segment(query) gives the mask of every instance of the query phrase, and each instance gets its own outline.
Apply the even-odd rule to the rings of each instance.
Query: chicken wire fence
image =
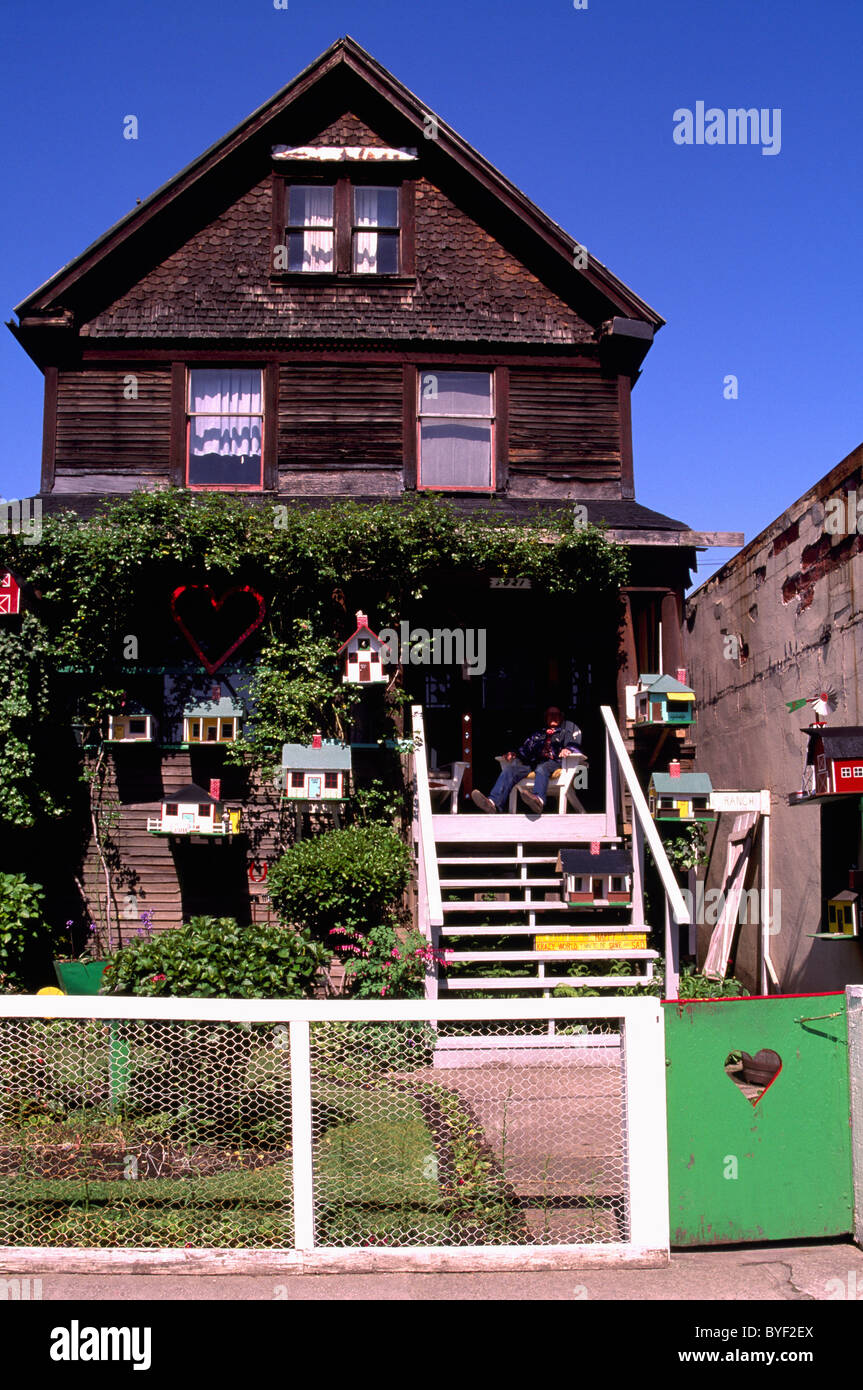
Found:
[[[639,1147],[654,1171],[664,1132],[664,1106],[650,1120],[643,1104],[646,1026],[659,1012],[651,1000],[515,1001],[300,1005],[234,1001],[52,1000],[25,1001],[0,1000],[0,1247],[313,1249],[644,1245],[646,1226],[632,1206]]]

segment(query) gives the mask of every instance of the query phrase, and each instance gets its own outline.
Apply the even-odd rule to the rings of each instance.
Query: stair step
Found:
[[[565,977],[547,977],[519,976],[488,978],[479,977],[456,980],[441,978],[440,988],[447,993],[466,990],[489,991],[515,989],[530,989],[547,990],[562,986],[574,988],[602,988],[617,989],[629,986],[648,986],[655,982],[646,976],[634,975],[629,976]]]
[[[441,891],[454,888],[471,888],[476,889],[507,888],[511,889],[538,888],[560,888],[560,878],[532,878],[520,879],[512,877],[502,878],[440,879],[440,885]]]
[[[502,937],[519,935],[588,934],[596,932],[597,927],[586,924],[549,923],[544,920],[541,925],[516,924],[509,922],[503,922],[494,926],[474,926],[470,924],[454,925],[445,925],[439,929],[441,936],[461,936],[480,937],[487,936]],[[600,929],[619,935],[628,932],[634,932],[640,935],[650,932],[648,927],[633,927],[629,923],[622,925],[609,925]],[[604,957],[610,952],[601,952]]]

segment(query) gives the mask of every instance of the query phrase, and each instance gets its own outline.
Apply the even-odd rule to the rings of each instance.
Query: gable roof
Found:
[[[162,799],[162,804],[173,803],[183,803],[187,804],[194,803],[218,805],[222,803],[199,786],[192,784],[186,784],[176,790],[166,791]]]
[[[363,634],[368,634],[373,641],[383,646],[384,644],[378,636],[371,629],[368,625],[367,621],[358,621],[361,619],[365,620],[366,615],[359,611],[357,614],[358,625],[355,631],[342,644],[339,648],[337,654],[341,654],[350,643],[356,638]]]
[[[826,756],[832,759],[853,758],[863,756],[863,726],[825,726],[809,732],[809,749],[807,757],[810,761],[817,741],[821,738],[824,742],[824,751]]]
[[[284,745],[282,751],[282,768],[287,769],[315,771],[324,770],[351,771],[351,750],[349,746],[334,744],[323,744],[320,748],[304,745],[290,743]]]
[[[180,215],[187,216],[229,164],[235,165],[252,142],[269,160],[274,127],[292,107],[297,113],[322,94],[334,78],[354,82],[380,106],[381,101],[402,120],[430,164],[464,173],[483,190],[497,223],[512,225],[514,219],[561,259],[558,268],[563,283],[591,301],[590,320],[599,324],[616,316],[635,321],[634,337],[645,336],[644,351],[664,319],[590,254],[585,269],[575,267],[576,252],[585,250],[578,243],[438,116],[436,140],[422,138],[432,111],[349,36],[341,38],[270,99],[157,190],[15,307],[21,326],[10,325],[17,336],[26,327],[42,322],[60,327],[73,327],[69,304],[83,299],[87,281],[115,275],[121,262],[135,262],[142,232],[152,232],[154,222],[159,219],[159,241],[169,241],[165,224]]]
[[[690,795],[711,794],[713,789],[711,779],[707,773],[682,773],[673,778],[669,773],[654,773],[651,778],[651,786],[658,795],[666,795],[680,792],[685,796]]]
[[[217,717],[222,718],[244,718],[244,708],[240,703],[236,702],[228,695],[222,695],[218,701],[192,698],[188,704],[183,707],[183,718]]]
[[[597,855],[593,855],[589,848],[578,847],[561,850],[559,856],[560,869],[564,874],[579,875],[588,875],[592,873],[616,875],[626,875],[632,872],[632,855],[622,847],[603,847]]]
[[[682,694],[693,695],[691,688],[680,682],[673,677],[664,674],[659,676],[650,683],[642,693],[675,694]]]

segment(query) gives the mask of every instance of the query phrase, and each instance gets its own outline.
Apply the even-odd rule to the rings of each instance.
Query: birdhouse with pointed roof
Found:
[[[174,791],[167,792],[161,804],[159,817],[148,817],[147,827],[148,833],[162,835],[196,835],[220,837],[227,837],[240,832],[241,812],[239,808],[229,808],[219,799],[195,784],[187,784]]]
[[[151,713],[136,701],[124,700],[118,710],[108,716],[106,741],[110,743],[152,743],[155,738],[155,721]]]
[[[0,569],[0,616],[17,616],[21,610],[21,586],[13,573],[6,569]]]
[[[656,724],[680,726],[690,725],[694,722],[695,696],[693,691],[685,682],[685,671],[681,669],[677,674],[677,678],[667,675],[640,674],[638,686],[634,690],[634,719],[637,724]]]
[[[387,645],[369,628],[367,615],[361,611],[357,611],[356,616],[357,626],[356,630],[339,649],[339,655],[344,657],[345,664],[344,683],[373,683],[384,682],[388,679],[383,669]]]
[[[183,709],[183,742],[189,744],[223,744],[235,741],[239,734],[244,714],[244,708],[233,696],[219,684],[214,684],[209,691],[209,697],[191,700]]]
[[[713,789],[710,777],[705,773],[684,773],[676,760],[671,762],[666,773],[654,773],[650,779],[648,797],[650,813],[655,821],[711,821],[716,818],[710,804]]]
[[[287,744],[282,747],[282,770],[278,781],[288,800],[320,802],[340,802],[347,796],[346,780],[351,768],[351,751],[348,746],[335,742],[324,742],[319,734],[315,734],[311,745]]]
[[[559,852],[556,868],[563,878],[562,893],[565,902],[573,906],[608,907],[632,905],[632,856],[626,849],[594,842],[591,846],[564,849]]]
[[[863,726],[829,727],[825,725],[815,725],[806,730],[809,739],[803,782],[803,796],[863,795]]]

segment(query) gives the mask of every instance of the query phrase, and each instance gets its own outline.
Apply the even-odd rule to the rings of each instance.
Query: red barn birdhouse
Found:
[[[0,616],[13,616],[19,614],[21,602],[21,590],[20,585],[10,570],[0,570]]]

